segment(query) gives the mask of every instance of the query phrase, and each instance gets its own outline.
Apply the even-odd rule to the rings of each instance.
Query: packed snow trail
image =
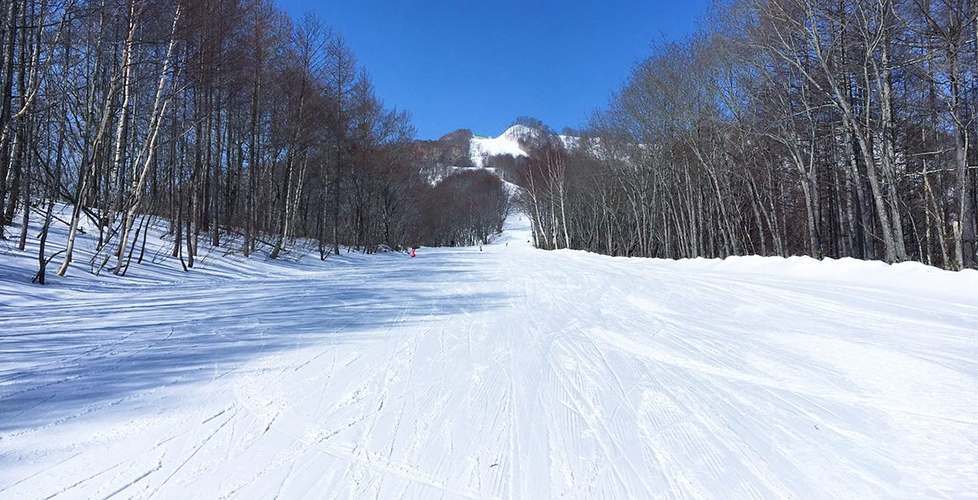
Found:
[[[479,248],[422,249],[414,260],[400,255],[347,257],[289,272],[285,264],[254,264],[254,272],[169,282],[72,284],[41,288],[0,280],[0,499],[368,499],[857,499],[978,499],[978,307],[974,275],[861,262],[766,259],[680,262],[611,258],[570,251],[547,252],[531,249],[526,222],[515,216],[498,243]]]

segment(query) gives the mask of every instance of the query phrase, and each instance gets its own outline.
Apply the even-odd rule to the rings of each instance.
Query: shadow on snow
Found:
[[[127,291],[73,290],[58,301],[46,300],[31,308],[0,307],[4,326],[0,339],[0,434],[18,434],[40,426],[60,422],[168,386],[212,380],[224,376],[249,360],[281,351],[309,346],[365,343],[394,334],[394,326],[424,323],[426,319],[504,307],[509,299],[504,293],[475,293],[463,283],[491,280],[491,274],[478,266],[477,257],[459,259],[460,251],[442,251],[417,259],[366,259],[358,265],[333,266],[307,277],[229,280],[207,286],[182,284],[133,287]]]

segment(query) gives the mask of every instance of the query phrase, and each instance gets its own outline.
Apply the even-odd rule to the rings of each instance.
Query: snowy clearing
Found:
[[[799,499],[978,499],[978,272],[946,273],[919,265],[747,257],[722,261],[667,261],[612,258],[572,251],[542,252],[529,247],[527,222],[513,215],[503,238],[481,251],[477,248],[421,249],[414,260],[398,254],[273,262],[215,255],[191,274],[176,270],[173,259],[133,267],[128,278],[92,277],[78,267],[46,288],[28,285],[35,257],[7,249],[0,261],[0,499],[142,498],[173,499],[430,498]]]

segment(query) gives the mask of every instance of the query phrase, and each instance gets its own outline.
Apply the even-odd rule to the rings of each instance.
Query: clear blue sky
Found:
[[[379,96],[389,105],[410,110],[420,139],[433,139],[459,128],[469,128],[478,134],[497,135],[519,115],[536,117],[555,129],[583,126],[589,111],[605,106],[610,92],[619,87],[636,61],[648,54],[653,40],[675,40],[694,30],[697,21],[706,10],[710,0],[590,0],[568,1],[544,0],[276,0],[295,16],[309,10],[316,13],[341,33],[373,78]]]

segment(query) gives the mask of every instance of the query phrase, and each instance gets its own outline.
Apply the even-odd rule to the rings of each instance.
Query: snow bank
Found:
[[[240,279],[253,279],[271,276],[294,277],[324,269],[328,265],[319,259],[317,243],[307,240],[290,241],[278,259],[267,258],[272,247],[260,242],[251,257],[245,257],[240,251],[243,239],[242,235],[222,233],[220,247],[210,246],[208,234],[201,234],[193,269],[185,271],[180,258],[172,256],[174,241],[168,221],[160,218],[139,216],[134,224],[133,235],[144,222],[149,222],[143,251],[144,234],[140,234],[129,268],[123,277],[112,274],[117,259],[111,258],[99,274],[95,274],[108,252],[114,251],[115,245],[97,251],[98,229],[86,216],[80,219],[73,260],[65,277],[58,277],[56,273],[64,258],[63,252],[52,259],[47,267],[45,286],[31,285],[31,279],[37,271],[38,237],[43,214],[35,213],[31,218],[26,248],[22,251],[16,248],[21,216],[15,217],[15,224],[6,228],[8,240],[0,242],[0,305],[12,305],[39,298],[54,300],[67,290],[97,290],[138,285],[201,284]],[[66,246],[71,206],[56,205],[45,251],[48,257],[63,250]],[[363,261],[366,257],[359,253],[347,251],[340,255],[327,258],[330,263],[349,264]],[[262,242],[272,240],[269,235],[259,235]],[[392,253],[386,257],[403,258],[404,254]],[[142,263],[137,263],[141,252],[143,256]],[[23,290],[31,290],[31,294],[24,294]]]
[[[669,268],[725,274],[747,274],[759,277],[776,277],[780,279],[806,280],[893,290],[902,290],[924,294],[957,297],[970,293],[978,299],[978,271],[970,269],[955,272],[944,270],[917,262],[904,262],[891,265],[881,261],[867,261],[851,258],[817,260],[808,256],[778,257],[744,256],[734,256],[723,259],[705,259],[659,260],[658,265]]]
[[[628,263],[639,269],[753,277],[759,280],[774,279],[785,281],[830,283],[841,286],[868,287],[941,296],[965,300],[971,296],[978,303],[978,270],[969,269],[958,271],[945,270],[918,262],[906,262],[891,264],[874,260],[867,261],[848,257],[840,259],[827,258],[820,260],[805,256],[780,257],[774,256],[733,256],[721,259],[696,258],[670,259],[627,257],[612,257],[579,250],[557,250],[570,255],[582,254],[585,259],[609,259]]]

